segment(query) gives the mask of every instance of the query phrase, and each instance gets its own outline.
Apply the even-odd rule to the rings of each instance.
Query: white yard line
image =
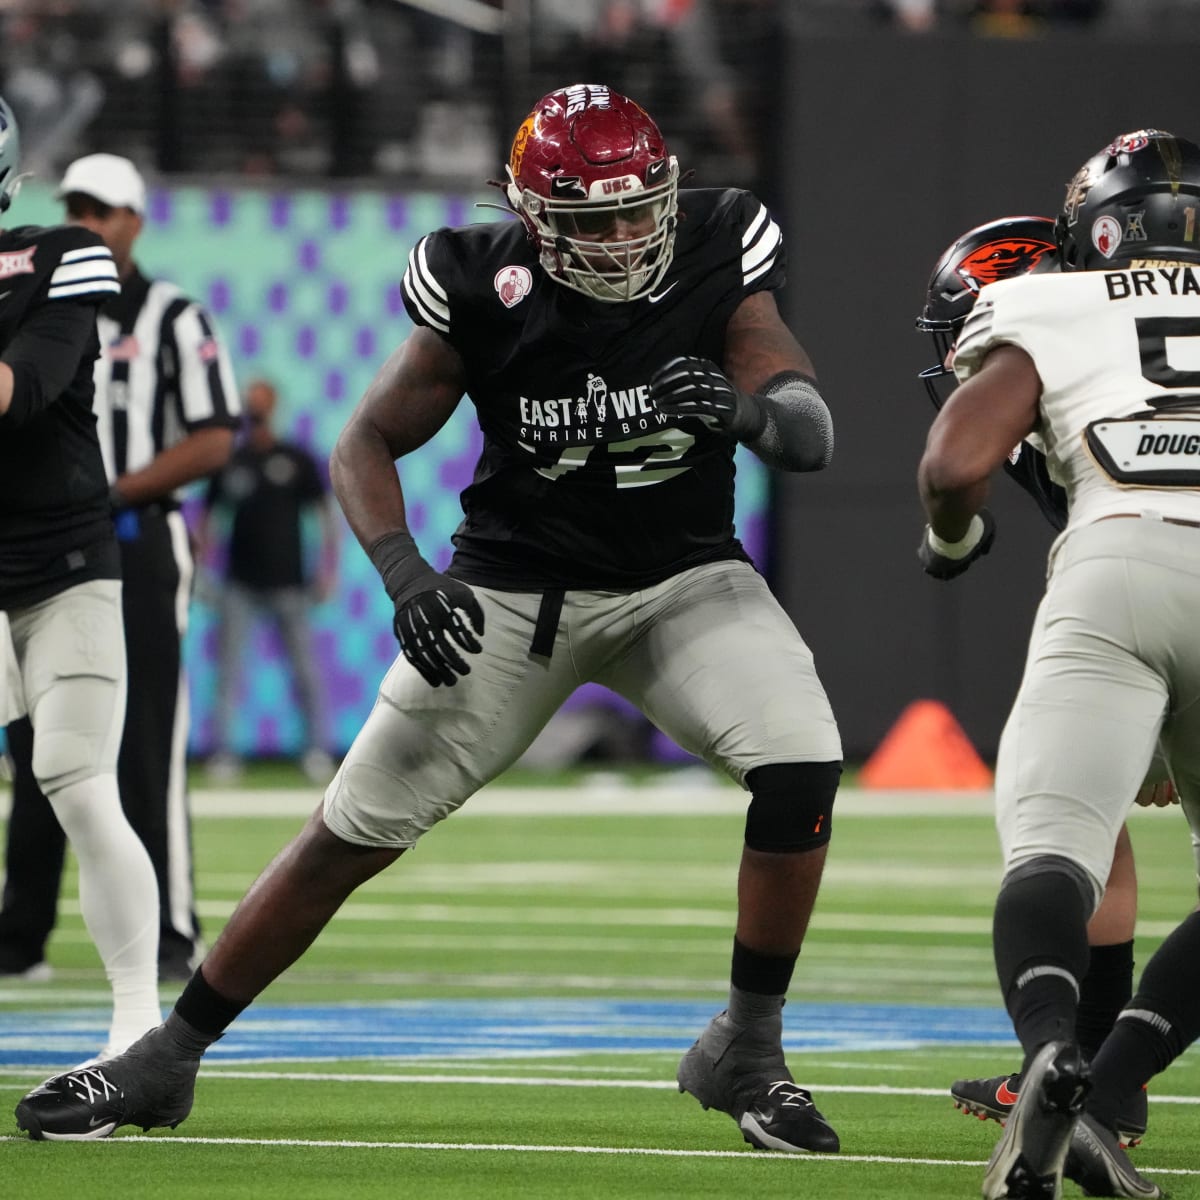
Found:
[[[494,816],[683,816],[723,814],[737,815],[743,813],[747,795],[735,787],[712,782],[639,785],[583,782],[573,787],[509,787],[490,784],[474,796],[454,818]],[[992,791],[872,791],[842,788],[837,799],[837,817],[893,815],[991,815]],[[208,817],[269,816],[308,816],[321,800],[321,789],[195,789],[192,793],[193,814]]]
[[[825,1154],[804,1155],[756,1153],[752,1150],[725,1151],[647,1147],[617,1147],[525,1144],[515,1143],[457,1143],[402,1141],[390,1142],[326,1139],[260,1139],[231,1137],[213,1138],[170,1135],[130,1135],[104,1139],[92,1144],[109,1146],[132,1145],[198,1145],[330,1149],[390,1150],[593,1155],[632,1157],[735,1159],[755,1163],[786,1163],[791,1170],[799,1169],[799,1164],[883,1164],[978,1168],[985,1166],[985,1161],[873,1155]],[[1200,1176],[1200,1169],[1159,1169],[1139,1162],[1139,1169],[1151,1175]],[[7,1136],[0,1141],[19,1141],[25,1139]]]
[[[671,1079],[629,1079],[590,1075],[572,1078],[553,1075],[523,1075],[468,1073],[286,1071],[206,1064],[200,1073],[207,1080],[222,1079],[264,1081],[401,1085],[441,1085],[588,1088],[677,1091],[679,1086]],[[805,1085],[815,1093],[948,1098],[946,1087],[937,1088],[879,1084],[861,1085],[816,1082],[806,1078]],[[1150,1092],[1151,1106],[1169,1105],[1200,1106],[1200,1096],[1166,1095]],[[0,1067],[0,1077],[41,1079],[44,1067]]]

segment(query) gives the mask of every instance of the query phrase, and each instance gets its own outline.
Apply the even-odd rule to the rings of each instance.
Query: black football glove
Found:
[[[470,674],[470,667],[455,646],[473,655],[482,649],[478,637],[484,633],[484,613],[471,588],[467,584],[431,570],[428,574],[417,580],[395,597],[393,628],[404,656],[432,686],[454,686],[459,676]],[[471,626],[463,619],[464,612]]]
[[[365,547],[394,603],[393,628],[404,656],[431,686],[453,686],[459,677],[470,673],[470,668],[456,647],[474,655],[482,649],[478,638],[484,634],[484,613],[470,586],[436,571],[421,555],[409,531],[396,528]],[[470,621],[470,629],[462,617],[463,612]]]
[[[654,373],[649,384],[649,399],[656,411],[674,418],[694,417],[715,432],[723,433],[743,441],[754,440],[762,433],[766,423],[766,414],[756,398],[738,390],[712,361],[701,357],[681,356],[671,360]]]
[[[918,550],[918,557],[925,572],[936,579],[950,580],[964,573],[974,561],[988,553],[995,539],[995,521],[987,508],[981,508],[973,519],[967,533],[961,541],[952,545],[964,548],[964,552],[957,556],[941,552],[930,539],[935,537],[930,526],[925,527]]]

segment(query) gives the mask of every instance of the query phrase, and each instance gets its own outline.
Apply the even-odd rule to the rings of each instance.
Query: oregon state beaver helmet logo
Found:
[[[987,284],[1031,272],[1045,256],[1056,251],[1053,242],[1034,238],[1010,237],[987,242],[973,250],[961,260],[955,271],[970,291],[976,294]]]

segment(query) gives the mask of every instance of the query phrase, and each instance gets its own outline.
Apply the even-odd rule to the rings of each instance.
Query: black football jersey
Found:
[[[640,300],[610,305],[580,295],[546,276],[519,220],[435,231],[418,242],[410,256],[401,291],[411,319],[443,335],[461,356],[483,436],[483,451],[462,500],[464,519],[456,533],[450,573],[469,582],[516,590],[556,587],[623,590],[651,585],[698,564],[746,556],[733,529],[735,443],[692,420],[673,420],[656,413],[646,395],[655,370],[677,355],[700,355],[722,365],[727,322],[746,295],[784,283],[785,253],[779,228],[759,200],[741,190],[687,190],[680,193],[680,216],[672,263],[656,290]]]
[[[85,580],[120,577],[119,564],[108,502],[108,488],[93,415],[93,364],[99,349],[95,317],[96,306],[120,291],[115,265],[99,236],[81,227],[22,227],[0,232],[0,358],[12,368],[20,390],[8,412],[0,418],[0,609],[31,604]]]
[[[1048,521],[1057,532],[1065,528],[1067,520],[1067,501],[1065,489],[1051,480],[1044,453],[1026,442],[1022,442],[1015,462],[1011,457],[1003,463],[1006,473],[1030,495]]]

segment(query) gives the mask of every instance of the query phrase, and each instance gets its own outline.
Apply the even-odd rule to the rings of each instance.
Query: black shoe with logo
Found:
[[[987,1165],[982,1190],[983,1200],[1060,1200],[1064,1160],[1090,1084],[1088,1068],[1076,1042],[1052,1041],[1040,1048],[1024,1076],[1018,1099],[1005,1123],[1004,1132]]]
[[[1020,1073],[982,1079],[956,1080],[949,1090],[956,1108],[981,1120],[993,1120],[1003,1124],[1007,1119],[1018,1098],[1021,1082]],[[1146,1133],[1148,1122],[1148,1103],[1146,1090],[1142,1087],[1127,1101],[1118,1117],[1118,1134],[1122,1148],[1133,1148],[1140,1144]]]
[[[681,1060],[677,1074],[679,1090],[693,1095],[705,1109],[715,1109],[731,1116],[738,1125],[745,1141],[759,1149],[793,1152],[836,1153],[840,1148],[839,1136],[816,1107],[809,1092],[795,1084],[785,1062],[782,1049],[782,1019],[779,1013],[746,1026],[735,1026],[725,1011],[714,1018]]]
[[[1084,1113],[1073,1131],[1063,1175],[1079,1184],[1086,1195],[1097,1197],[1130,1197],[1156,1200],[1164,1195],[1158,1187],[1140,1175],[1120,1146],[1116,1131],[1107,1127],[1088,1113]]]
[[[138,1125],[144,1130],[156,1127],[175,1127],[186,1118],[192,1107],[200,1056],[181,1053],[163,1024],[150,1031],[123,1053],[105,1061],[54,1076],[26,1095],[16,1106],[17,1125],[34,1140],[92,1140],[107,1137],[122,1125]]]

